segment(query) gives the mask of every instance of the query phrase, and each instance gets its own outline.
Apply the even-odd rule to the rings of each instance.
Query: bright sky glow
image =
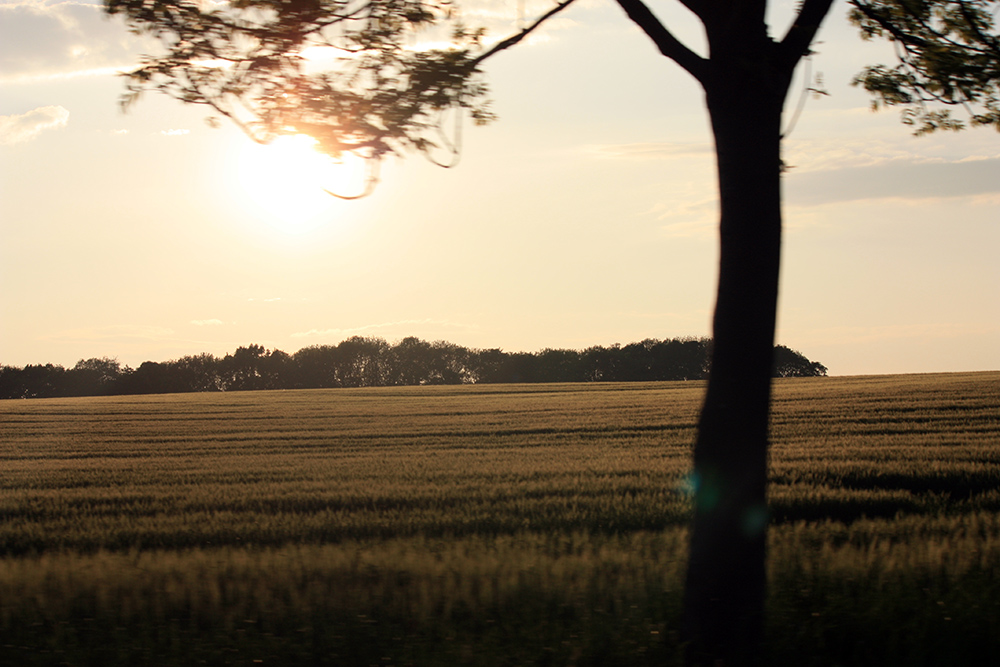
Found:
[[[348,197],[364,190],[364,165],[349,156],[337,161],[314,150],[315,140],[305,135],[280,136],[269,144],[263,145],[250,142],[241,142],[237,170],[237,179],[248,200],[280,231],[294,235],[307,233],[322,225],[329,225],[336,216],[337,209],[346,205],[329,192]]]
[[[716,278],[716,203],[713,155],[701,92],[682,70],[661,56],[612,1],[582,0],[533,41],[499,55],[486,68],[499,121],[485,128],[464,127],[461,164],[445,171],[414,155],[388,162],[373,196],[348,203],[323,194],[323,187],[350,194],[361,189],[357,164],[331,165],[297,137],[258,147],[233,127],[208,128],[203,110],[150,94],[124,116],[116,106],[124,84],[112,74],[152,48],[100,13],[99,4],[0,1],[0,364],[73,363],[82,358],[109,356],[131,365],[204,352],[222,354],[252,342],[293,352],[306,345],[333,344],[353,334],[447,340],[470,347],[535,350],[709,334]],[[809,101],[784,149],[790,169],[785,181],[785,240],[778,340],[843,374],[1000,369],[1000,134],[984,129],[914,139],[894,111],[872,114],[866,95],[848,84],[863,65],[890,61],[892,48],[860,40],[839,3],[821,33],[812,71],[822,74],[829,96]],[[672,0],[653,4],[661,19],[697,50],[704,41],[687,10]],[[518,24],[518,3],[469,0],[468,17],[478,6],[491,28],[504,35]],[[796,0],[774,2],[774,35],[781,34]],[[529,18],[544,9],[541,1],[525,5]]]

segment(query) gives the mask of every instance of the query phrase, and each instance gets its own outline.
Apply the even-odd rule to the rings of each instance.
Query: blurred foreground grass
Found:
[[[301,665],[674,665],[689,506],[684,482],[702,388],[698,383],[491,386],[240,393],[0,402],[0,665],[262,664]],[[964,665],[993,663],[1000,639],[1000,373],[779,380],[774,393],[768,654],[772,665]]]

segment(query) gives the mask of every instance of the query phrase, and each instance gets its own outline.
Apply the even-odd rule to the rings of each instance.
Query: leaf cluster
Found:
[[[924,134],[938,130],[961,130],[966,124],[950,115],[953,107],[965,107],[972,126],[993,126],[1000,132],[1000,36],[997,32],[996,17],[1000,4],[997,0],[851,0],[850,20],[859,27],[864,38],[886,38],[896,45],[898,63],[894,66],[879,65],[867,67],[853,82],[876,96],[872,106],[903,106],[903,123],[914,126],[916,134]]]
[[[377,161],[387,155],[413,149],[426,153],[439,147],[457,153],[457,144],[442,132],[443,113],[452,107],[467,111],[476,123],[486,123],[493,118],[475,55],[481,53],[483,31],[466,29],[450,0],[239,0],[218,3],[187,0],[106,0],[106,12],[123,17],[133,32],[154,35],[166,49],[158,56],[144,56],[138,68],[126,74],[128,82],[122,105],[129,106],[148,90],[163,92],[184,102],[209,106],[216,115],[231,119],[256,141],[266,143],[283,134],[305,133],[319,142],[318,149],[336,158],[347,151]],[[425,47],[444,32],[444,46]]]

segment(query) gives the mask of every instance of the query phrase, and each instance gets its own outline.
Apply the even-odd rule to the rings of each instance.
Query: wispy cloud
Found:
[[[45,130],[66,126],[70,115],[68,110],[61,106],[46,106],[34,109],[26,113],[18,115],[0,116],[0,144],[14,144],[29,141]]]
[[[171,340],[175,332],[168,328],[145,325],[107,325],[109,326],[82,328],[65,330],[43,337],[47,340],[64,341],[116,341],[125,342],[138,340],[147,341],[154,341]]]
[[[948,161],[943,159],[894,159],[851,168],[821,169],[796,173],[794,169],[785,180],[789,204],[803,206],[819,205],[836,202],[883,199],[923,200],[988,195],[1000,192],[1000,157],[986,157],[981,159]]]
[[[823,171],[876,166],[897,162],[925,162],[943,160],[915,151],[916,144],[907,145],[878,139],[864,138],[845,139],[841,137],[835,139],[809,140],[788,140],[783,143],[784,161],[792,170],[791,174],[815,171]]]
[[[40,340],[50,344],[54,349],[60,347],[66,350],[72,350],[77,359],[98,356],[113,356],[136,366],[144,361],[174,359],[187,355],[209,352],[220,355],[233,350],[239,345],[247,345],[247,340],[228,340],[210,339],[210,334],[206,331],[204,336],[181,336],[173,328],[151,325],[121,324],[67,329],[40,336]],[[270,347],[276,347],[276,342],[257,338],[254,342]]]
[[[216,326],[224,324],[222,320],[216,319],[206,319],[202,320],[191,320],[190,324],[197,326]]]
[[[159,134],[172,137],[177,136],[182,136],[190,134],[190,129],[171,129],[169,130],[162,130]]]
[[[655,142],[637,142],[639,143],[619,144],[591,145],[584,147],[584,151],[590,155],[600,158],[631,159],[666,159],[709,154],[714,150],[709,143],[677,143]]]
[[[962,339],[970,336],[1000,333],[1000,329],[996,325],[977,323],[934,322],[909,324],[870,326],[842,326],[801,332],[810,337],[812,343],[827,345],[850,345],[880,341],[912,339]]]
[[[344,338],[406,327],[428,326],[449,328],[468,329],[475,328],[469,325],[441,320],[427,319],[411,319],[365,325],[349,328],[312,329],[307,331],[293,333],[290,337],[297,338],[323,337],[338,338]]]
[[[153,37],[131,34],[120,17],[109,18],[104,14],[101,0],[48,1],[44,0],[6,0],[0,7],[0,81],[6,82],[94,75],[106,75],[134,68],[141,53],[156,53],[162,50]],[[462,6],[464,20],[468,26],[488,28],[485,44],[491,44],[514,33],[519,28],[551,7],[551,0],[528,0],[518,4],[496,0],[471,0]],[[550,41],[556,32],[575,25],[575,21],[562,16],[551,20],[527,39],[526,44]],[[447,35],[417,35],[420,43],[447,39]],[[583,7],[594,0],[576,3]]]
[[[7,81],[85,74],[106,74],[134,64],[138,53],[146,49],[146,40],[129,33],[119,19],[107,20],[100,2],[14,2],[0,3],[0,79]]]

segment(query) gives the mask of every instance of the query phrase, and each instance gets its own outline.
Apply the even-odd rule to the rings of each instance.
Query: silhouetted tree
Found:
[[[221,359],[205,353],[159,363],[147,361],[134,371],[112,359],[82,359],[72,370],[53,365],[17,367],[0,366],[0,398],[30,398],[116,394],[173,393],[237,390],[362,386],[534,382],[643,381],[701,379],[707,376],[709,339],[648,340],[623,346],[592,347],[585,350],[547,349],[534,353],[506,353],[499,349],[473,350],[445,341],[427,342],[411,336],[391,345],[381,338],[355,337],[335,346],[308,346],[291,355],[277,349],[269,351],[258,345],[243,347]],[[825,376],[827,367],[783,346],[775,347],[774,377]]]
[[[220,360],[210,354],[205,353],[201,354],[185,356],[175,361],[167,362],[178,386],[185,387],[182,391],[193,392],[222,391],[224,387],[224,382],[220,372]]]
[[[585,380],[585,376],[578,351],[565,349],[545,349],[537,354],[535,373],[537,381],[552,382],[576,382]]]
[[[500,371],[501,378],[500,382],[509,383],[533,383],[541,381],[538,374],[538,360],[536,356],[530,353],[524,352],[508,353]]]
[[[391,383],[401,385],[417,385],[427,383],[431,375],[431,368],[434,361],[434,352],[430,343],[415,337],[406,337],[394,346],[391,351],[392,366]]]
[[[473,374],[472,381],[484,383],[496,383],[503,382],[502,377],[504,367],[507,357],[506,353],[499,349],[495,348],[491,349],[474,351],[470,356],[471,363],[474,369]]]
[[[4,365],[0,365],[0,398],[6,399],[19,398],[26,398],[22,395],[21,380],[22,368]]]
[[[293,387],[290,377],[294,366],[294,361],[291,355],[275,348],[261,358],[259,366],[262,386],[265,389],[284,389]]]
[[[224,357],[219,364],[221,383],[226,391],[255,390],[265,388],[265,382],[262,372],[262,363],[268,351],[261,345],[252,344],[246,347],[239,347],[235,352]]]
[[[664,54],[692,75],[703,87],[716,148],[720,202],[720,272],[713,324],[711,372],[695,445],[695,514],[684,600],[684,632],[693,662],[740,660],[755,655],[761,634],[764,591],[767,435],[781,240],[781,113],[796,64],[806,53],[833,0],[801,0],[788,31],[777,41],[769,35],[766,0],[679,0],[702,22],[709,47],[707,57],[689,50],[661,23],[642,0],[616,0],[628,16]],[[455,107],[468,109],[477,121],[489,120],[479,66],[491,56],[519,42],[538,25],[573,2],[564,0],[522,31],[488,48],[481,46],[480,33],[462,28],[451,1],[389,0],[248,0],[240,3],[196,4],[186,0],[106,0],[108,12],[124,14],[133,29],[154,33],[167,47],[167,55],[148,59],[132,74],[127,102],[146,89],[158,89],[187,102],[207,105],[263,142],[285,132],[309,134],[332,156],[348,150],[373,159],[406,149],[429,152],[438,146],[442,111]],[[886,36],[901,46],[901,69],[868,70],[861,82],[888,104],[909,104],[922,131],[957,126],[945,116],[924,112],[926,100],[982,107],[972,122],[997,125],[997,41],[992,31],[995,0],[852,0],[856,19],[866,36]],[[456,19],[452,49],[406,49],[410,31]],[[333,45],[349,54],[334,71],[310,71],[302,53],[313,45]]]
[[[389,384],[389,347],[386,341],[379,338],[355,336],[342,341],[337,347],[338,355],[336,366],[338,386],[349,387],[370,387],[385,386]]]
[[[293,355],[293,367],[294,378],[291,382],[291,386],[303,388],[331,388],[339,386],[337,375],[337,347],[328,345],[304,347]]]
[[[118,360],[105,357],[81,360],[67,373],[67,377],[63,380],[67,394],[77,396],[103,395],[113,393],[115,384],[123,374],[123,370]]]
[[[617,366],[617,373],[616,380],[621,381],[641,381],[646,379],[650,376],[649,340],[641,342],[630,343],[620,348],[619,353],[620,360]]]
[[[678,375],[676,379],[683,380],[701,379],[707,377],[709,370],[709,359],[710,341],[706,339],[685,339],[673,342],[676,349],[674,359],[678,369]]]
[[[798,377],[817,377],[826,376],[828,369],[822,364],[818,362],[813,362],[800,353],[784,346],[780,345],[775,348],[773,376],[777,378]]]
[[[470,366],[470,353],[466,348],[444,341],[435,341],[431,346],[433,354],[430,374],[426,380],[427,384],[455,384],[470,383],[474,381],[474,374]]]
[[[43,365],[27,365],[22,368],[3,366],[0,370],[0,387],[4,398],[46,398],[67,395],[64,380],[67,372],[65,368],[58,365],[47,364]]]
[[[602,382],[613,381],[615,374],[615,355],[613,349],[609,349],[601,346],[593,346],[583,351],[581,355],[585,369],[586,381]]]
[[[133,394],[178,393],[190,391],[169,363],[161,363],[145,361],[118,385],[122,393]]]

